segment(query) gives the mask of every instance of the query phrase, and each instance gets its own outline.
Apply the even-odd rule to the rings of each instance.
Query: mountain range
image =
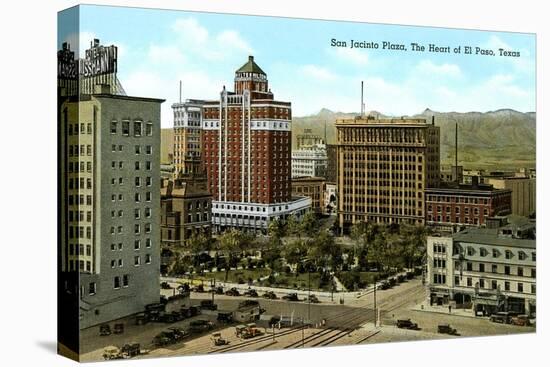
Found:
[[[524,113],[509,109],[503,109],[486,112],[469,112],[465,113],[451,112],[438,112],[426,109],[421,113],[406,117],[431,119],[435,116],[435,125],[440,127],[441,140],[441,158],[442,164],[454,164],[455,154],[455,123],[458,123],[458,163],[466,168],[503,169],[522,167],[535,167],[536,151],[536,114],[532,112]],[[350,113],[336,112],[326,109],[321,109],[317,114],[293,118],[292,125],[293,147],[296,147],[296,136],[308,128],[315,134],[324,138],[326,133],[326,142],[333,145],[336,141],[336,134],[335,121],[341,118],[353,118],[359,113]],[[173,150],[173,134],[172,129],[162,129],[162,145],[161,150],[162,162],[168,162],[168,156]],[[370,114],[382,118],[387,118],[391,117],[375,111],[370,111]]]

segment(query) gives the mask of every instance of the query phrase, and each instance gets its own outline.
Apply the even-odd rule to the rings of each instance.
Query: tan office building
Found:
[[[425,187],[438,187],[440,176],[440,128],[422,119],[378,119],[371,116],[352,119],[341,119],[336,121],[337,135],[338,190],[338,214],[341,231],[358,221],[370,221],[380,223],[400,223],[425,224]]]
[[[513,215],[528,216],[536,211],[536,178],[520,177],[504,177],[502,178],[490,178],[486,179],[486,182],[499,189],[508,189],[512,191],[511,198],[511,211]]]

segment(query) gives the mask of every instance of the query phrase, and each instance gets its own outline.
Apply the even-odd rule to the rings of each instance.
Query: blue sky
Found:
[[[392,115],[418,114],[426,108],[443,112],[489,111],[504,108],[511,108],[522,112],[535,111],[535,59],[535,35],[525,34],[359,23],[232,15],[85,5],[80,8],[80,33],[74,19],[75,11],[60,13],[60,21],[71,25],[59,27],[58,46],[68,40],[75,50],[78,38],[85,49],[92,38],[99,38],[103,44],[116,44],[119,48],[119,78],[128,95],[163,98],[167,100],[162,109],[162,127],[172,127],[171,103],[178,101],[179,79],[183,81],[183,98],[215,99],[224,84],[232,91],[234,71],[246,62],[248,55],[254,55],[256,61],[268,75],[269,82],[276,99],[292,102],[294,116],[301,116],[316,113],[322,108],[346,112],[357,112],[360,108],[360,82],[365,80],[365,101],[367,110],[373,110]],[[520,51],[520,58],[455,54],[417,53],[410,51],[410,42],[454,47],[468,45],[496,51],[500,48]],[[351,39],[378,42],[381,47],[383,41],[405,44],[409,51],[349,49]],[[347,41],[349,47],[337,48],[329,46],[332,38]]]

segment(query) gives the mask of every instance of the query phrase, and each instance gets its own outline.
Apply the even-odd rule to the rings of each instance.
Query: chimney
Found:
[[[248,58],[250,62],[253,62],[254,60],[254,56],[250,55]]]
[[[432,125],[435,125],[435,115],[432,115]]]

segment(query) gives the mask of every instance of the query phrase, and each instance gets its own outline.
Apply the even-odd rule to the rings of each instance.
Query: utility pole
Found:
[[[374,285],[374,326],[377,327],[378,321],[377,303],[376,293],[377,287],[377,283],[375,280]]]

